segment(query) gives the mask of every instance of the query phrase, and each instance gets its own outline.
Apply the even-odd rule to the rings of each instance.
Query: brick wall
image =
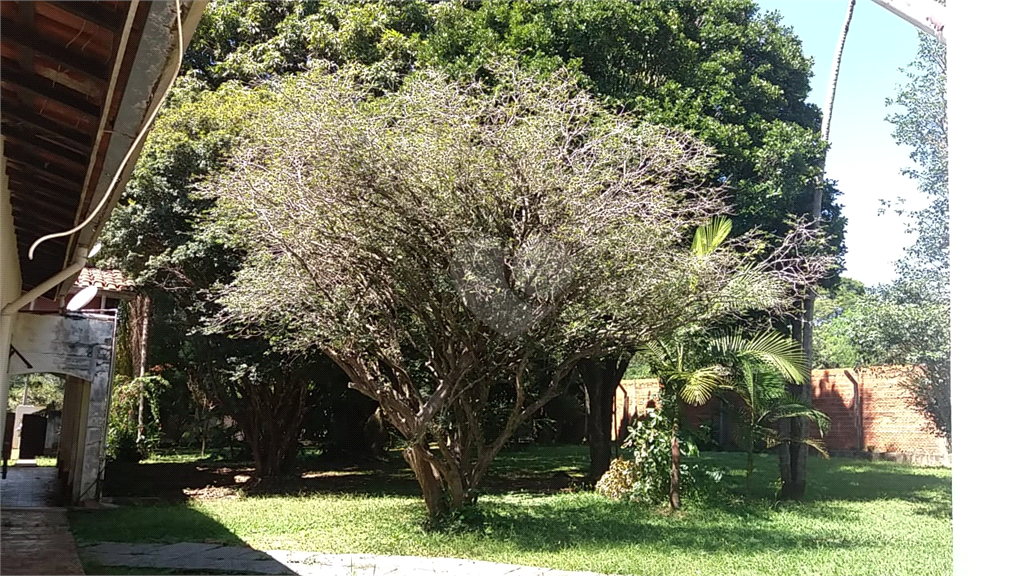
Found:
[[[644,413],[648,403],[653,402],[656,406],[660,401],[660,383],[658,379],[635,379],[633,380],[622,380],[616,391],[615,404],[613,408],[613,418],[612,437],[613,441],[619,441],[625,438],[628,425],[640,414]]]
[[[812,374],[811,390],[814,406],[828,415],[831,420],[831,432],[824,438],[829,451],[866,451],[914,454],[939,457],[947,457],[945,442],[929,431],[927,419],[912,407],[909,394],[900,383],[906,371],[897,367],[871,367],[858,370],[844,369],[815,370]],[[624,431],[621,425],[642,410],[648,400],[657,401],[660,385],[656,379],[643,380],[623,380],[616,394],[615,418],[619,424],[612,437],[618,441]],[[703,407],[687,408],[685,412],[688,421],[695,425],[715,417],[717,410],[716,406],[708,405]]]

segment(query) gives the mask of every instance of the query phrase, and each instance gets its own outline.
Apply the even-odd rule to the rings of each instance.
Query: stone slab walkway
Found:
[[[573,572],[462,559],[348,554],[327,554],[291,551],[260,551],[247,548],[198,543],[154,544],[98,543],[79,547],[79,553],[83,558],[104,566],[121,566],[174,569],[198,571],[214,570],[240,574],[292,574],[302,576],[396,576],[400,575],[419,576],[600,576],[590,572]]]
[[[0,575],[56,575],[84,574],[76,549],[75,542],[69,530],[65,509],[57,508],[4,508],[0,513]]]
[[[33,461],[25,465],[22,460],[16,465],[9,468],[7,478],[0,480],[0,506],[5,509],[49,507],[58,505],[57,491],[58,477],[56,467],[37,467]]]

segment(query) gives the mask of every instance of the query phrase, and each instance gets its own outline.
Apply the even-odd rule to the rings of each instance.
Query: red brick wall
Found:
[[[829,416],[831,420],[831,430],[824,440],[829,451],[842,450],[860,450],[864,449],[859,440],[860,434],[854,398],[855,383],[845,374],[845,369],[813,370],[811,384],[811,392],[814,406]],[[813,435],[818,437],[817,426],[812,426]],[[854,371],[849,373],[855,377]]]
[[[815,407],[827,414],[831,420],[831,432],[824,438],[829,451],[848,451],[865,450],[941,456],[946,455],[945,442],[929,431],[927,419],[912,407],[909,395],[900,384],[905,371],[895,367],[872,367],[859,370],[843,369],[816,370],[812,373],[811,392]],[[617,422],[627,421],[643,410],[648,399],[656,399],[660,387],[657,380],[623,380],[616,396],[615,416]],[[695,425],[712,417],[716,412],[712,405],[686,409],[687,419]],[[621,438],[622,429],[613,430],[613,439]],[[861,397],[855,399],[855,388]],[[858,419],[858,407],[861,415]]]
[[[660,383],[658,379],[637,379],[635,380],[622,380],[616,391],[615,404],[613,408],[613,418],[612,441],[618,441],[624,439],[626,435],[626,428],[639,414],[643,414],[649,402],[660,403]]]

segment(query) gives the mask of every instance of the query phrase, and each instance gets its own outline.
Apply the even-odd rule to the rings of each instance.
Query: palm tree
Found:
[[[737,439],[747,452],[747,489],[750,493],[753,470],[753,454],[758,447],[773,448],[786,443],[801,443],[813,448],[828,457],[822,440],[806,437],[791,437],[780,432],[776,425],[784,418],[802,418],[817,424],[822,436],[828,432],[830,422],[828,416],[812,407],[808,401],[789,394],[786,388],[788,383],[800,385],[806,383],[807,365],[800,344],[785,336],[772,331],[764,331],[748,339],[738,333],[711,339],[707,346],[688,346],[680,340],[673,342],[660,341],[648,346],[647,352],[652,368],[662,378],[666,398],[673,397],[694,405],[702,405],[716,395],[732,406],[740,416],[737,422]]]

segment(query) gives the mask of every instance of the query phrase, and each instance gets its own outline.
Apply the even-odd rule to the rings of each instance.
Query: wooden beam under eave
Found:
[[[76,180],[80,182],[85,179],[84,166],[75,162],[71,162],[62,157],[48,154],[42,157],[21,141],[13,139],[7,139],[5,134],[4,149],[5,155],[9,161],[13,159],[14,161],[24,165],[30,165],[43,170],[51,170],[60,165],[62,173],[72,177],[72,181]]]
[[[12,201],[16,198],[19,202],[24,201],[37,204],[42,207],[48,207],[68,211],[73,214],[77,207],[74,202],[76,196],[68,189],[55,187],[45,182],[34,179],[30,180],[11,177],[9,180],[11,184],[11,195]]]
[[[5,105],[3,112],[3,123],[12,126],[16,129],[23,127],[59,140],[62,146],[70,148],[83,154],[88,154],[92,147],[92,142],[89,136],[43,116],[27,112],[24,108],[20,110],[12,105]]]
[[[84,154],[79,146],[72,148],[44,138],[37,131],[27,130],[5,122],[4,131],[5,141],[11,141],[20,142],[27,147],[58,157],[67,162],[84,165],[88,158],[88,149]]]
[[[38,180],[48,185],[57,187],[67,190],[74,190],[76,195],[81,186],[80,180],[68,175],[51,170],[41,170],[34,165],[25,162],[19,158],[4,154],[7,156],[8,164],[7,168],[9,177],[32,181],[33,180]]]
[[[54,46],[33,35],[22,32],[16,22],[3,18],[0,23],[4,31],[3,39],[21,50],[27,50],[37,57],[52,61],[61,67],[74,71],[86,77],[102,91],[107,86],[108,76],[102,66],[69,50]]]
[[[96,25],[116,34],[121,31],[123,17],[119,14],[100,5],[77,1],[54,1],[46,3],[57,7],[62,11],[74,16],[83,21]]]
[[[37,230],[47,233],[61,230],[69,226],[72,221],[72,216],[68,214],[67,218],[62,218],[63,215],[52,215],[48,214],[44,211],[36,209],[31,209],[27,206],[21,205],[17,205],[12,202],[12,213],[15,219],[26,223],[43,224],[51,230],[46,231],[41,228]],[[63,256],[63,249],[59,253]]]
[[[45,80],[33,73],[25,73],[16,61],[3,58],[2,65],[3,72],[0,76],[0,83],[21,94],[26,94],[32,97],[45,99],[72,110],[76,114],[85,116],[92,126],[96,126],[101,112],[100,107],[88,101],[85,95],[50,81]]]

